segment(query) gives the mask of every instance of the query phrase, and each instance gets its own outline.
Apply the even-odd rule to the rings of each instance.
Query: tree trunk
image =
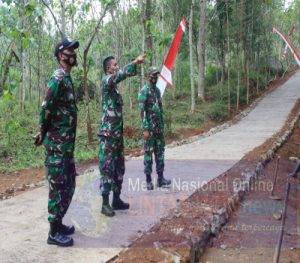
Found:
[[[112,28],[113,34],[115,41],[113,41],[114,49],[115,50],[117,51],[117,58],[120,58],[120,50],[119,43],[120,43],[118,31],[118,26],[114,15],[114,11],[112,8],[110,11],[112,18],[113,26]]]
[[[192,39],[193,31],[193,11],[195,2],[192,0],[192,2],[190,12],[189,31],[189,44],[190,62],[190,71],[191,89],[191,112],[194,113],[195,109],[195,92],[194,81],[194,77],[193,58],[193,43]]]
[[[249,103],[249,91],[250,87],[249,82],[249,61],[247,58],[246,63],[246,83],[247,87],[246,94],[247,92],[246,96],[247,106]]]
[[[2,79],[0,83],[0,96],[3,91],[3,89],[6,83],[7,78],[8,78],[10,66],[11,63],[14,56],[16,58],[17,62],[20,62],[20,60],[18,56],[16,55],[15,44],[13,43],[12,42],[8,49],[9,50],[8,52],[9,54],[6,62],[4,66],[2,67],[4,68],[3,73],[4,71]]]
[[[259,93],[259,70],[260,72],[259,67],[259,51],[255,53],[256,55],[256,92],[258,96]]]
[[[22,37],[21,39],[21,59],[20,64],[21,76],[19,86],[19,95],[20,111],[23,112],[24,110],[25,91],[24,85],[25,77],[25,51],[23,47],[22,41]],[[22,16],[21,29],[24,30],[25,30],[25,10],[26,0],[22,0],[23,7],[22,8]]]
[[[144,19],[144,24],[143,22],[145,34],[145,43],[146,51],[148,55],[148,58],[150,62],[150,65],[152,65],[153,61],[153,43],[151,29],[151,19],[152,11],[151,0],[146,0],[145,10]]]
[[[65,0],[60,0],[61,8],[61,30],[64,37],[66,36],[66,27],[65,12]]]
[[[42,55],[41,52],[43,36],[42,31],[43,26],[42,22],[43,20],[38,21],[40,22],[38,27],[40,38],[38,38],[38,42],[37,59],[37,79],[38,97],[38,110],[40,109],[41,103],[41,59],[42,61],[41,56]]]
[[[64,35],[60,27],[56,17],[53,12],[49,5],[44,1],[46,0],[41,0],[43,4],[44,5],[45,5],[47,9],[48,9],[51,14],[57,28],[60,34],[61,38],[65,37],[64,36]]]
[[[129,97],[130,111],[131,115],[133,112],[133,107],[132,92],[132,78],[130,78],[129,81]]]
[[[30,63],[29,65],[29,101],[31,104],[32,100],[32,67]]]
[[[227,84],[228,102],[228,115],[230,118],[231,104],[231,98],[230,81],[230,46],[229,39],[230,41],[229,34],[229,11],[228,0],[226,0],[226,18],[227,36],[227,43],[228,51],[227,49],[228,54],[228,58],[227,75]]]
[[[83,62],[83,85],[87,110],[87,116],[86,121],[87,129],[88,145],[92,143],[93,134],[92,136],[92,130],[90,117],[89,102],[90,98],[89,91],[87,84],[88,66],[88,53],[90,49],[92,43],[101,25],[101,23],[107,11],[108,6],[106,4],[103,11],[101,16],[98,20],[93,32],[92,33],[85,48],[84,47]]]
[[[225,56],[223,46],[222,46],[220,62],[221,66],[221,75],[220,88],[222,91],[223,87],[223,86],[225,78],[226,67],[225,64]]]
[[[87,83],[88,68],[87,61],[88,57],[87,59],[88,51],[90,49],[86,49],[85,51],[84,49],[83,64],[83,84],[85,96],[86,110],[87,116],[86,116],[87,134],[88,140],[88,144],[91,144],[93,136],[92,135],[92,131],[90,115],[89,104],[90,99],[89,90]]]
[[[199,72],[198,91],[198,97],[199,97],[203,100],[205,100],[205,36],[206,8],[206,0],[200,0],[200,15],[199,34]]]
[[[71,25],[71,37],[73,40],[74,36],[74,15],[72,12]],[[75,4],[75,0],[72,0],[72,6],[76,5]]]
[[[237,67],[238,72],[237,89],[236,108],[237,112],[239,110],[239,106],[240,94],[240,69],[239,64],[241,63],[238,63],[238,69]]]
[[[142,54],[145,54],[145,41],[146,43],[145,36],[144,18],[144,7],[143,0],[139,0],[138,3],[138,8],[140,11],[140,15],[141,19],[140,21],[143,26],[141,27],[142,33],[142,38],[141,42],[142,44],[141,48],[142,50]],[[143,62],[141,65],[141,75],[139,91],[144,85],[145,83],[145,67]]]
[[[238,22],[238,30],[237,47],[237,52],[236,57],[237,61],[236,62],[238,74],[237,85],[236,104],[236,108],[237,112],[239,110],[240,92],[240,88],[241,72],[241,68],[240,70],[241,64],[241,57],[240,50],[241,52],[240,46],[242,38],[241,26],[242,26],[240,13],[240,6],[238,6],[238,0],[235,0],[235,12]]]

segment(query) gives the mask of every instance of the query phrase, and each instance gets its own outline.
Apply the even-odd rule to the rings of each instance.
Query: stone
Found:
[[[220,247],[221,249],[226,250],[227,246],[224,244],[223,243]]]
[[[153,244],[156,250],[157,249],[162,249],[163,247],[161,243],[157,241],[155,242],[153,242]]]
[[[281,220],[282,218],[282,214],[280,213],[274,213],[273,216],[273,218],[277,220]]]
[[[17,187],[16,190],[17,191],[25,191],[25,187],[23,186],[19,186],[21,187]]]
[[[8,194],[13,194],[15,191],[14,187],[9,187],[11,188],[6,189],[5,193]]]

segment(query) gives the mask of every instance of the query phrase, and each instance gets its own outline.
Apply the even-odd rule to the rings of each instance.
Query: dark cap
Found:
[[[66,49],[70,48],[71,49],[77,49],[79,46],[79,42],[77,41],[72,41],[72,42],[67,39],[68,38],[64,38],[56,45],[55,50],[55,56],[57,57],[59,52],[61,52]]]
[[[159,74],[160,73],[160,69],[159,71],[158,67],[152,66],[148,68],[147,73],[148,76],[152,74]]]

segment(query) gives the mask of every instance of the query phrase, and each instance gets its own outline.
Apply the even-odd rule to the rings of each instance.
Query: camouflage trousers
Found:
[[[124,147],[123,137],[116,138],[101,136],[100,139],[99,162],[100,180],[100,190],[101,194],[108,194],[111,190],[115,191],[120,192],[122,188],[123,178],[125,171]]]
[[[145,175],[151,175],[152,171],[152,167],[153,161],[152,153],[154,152],[155,159],[156,165],[156,171],[158,175],[162,175],[164,170],[164,157],[165,145],[163,133],[152,133],[149,140],[144,140],[144,171]]]
[[[76,182],[76,172],[75,165],[73,157],[64,157],[60,154],[56,152],[46,152],[46,158],[45,162],[46,170],[46,176],[49,183],[49,188],[48,211],[48,219],[49,223],[56,222],[62,220],[68,209],[72,199],[75,190]]]

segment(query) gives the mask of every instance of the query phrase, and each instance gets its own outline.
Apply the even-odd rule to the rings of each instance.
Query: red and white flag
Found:
[[[298,65],[300,66],[300,57],[294,46],[292,45],[289,38],[285,36],[285,35],[275,28],[273,28],[273,32],[277,33],[285,42],[288,47],[292,53]]]
[[[283,52],[281,56],[281,58],[283,61],[286,57],[287,51],[288,49],[288,45],[286,44]],[[295,27],[295,24],[293,24],[291,28],[289,33],[288,38],[290,40],[292,35],[293,35]]]
[[[183,18],[182,19],[179,26],[178,27],[171,45],[161,71],[156,86],[160,89],[161,95],[162,97],[165,90],[166,86],[172,87],[172,78],[171,71],[175,63],[176,58],[181,41],[183,32],[185,32],[186,28],[186,24]]]

